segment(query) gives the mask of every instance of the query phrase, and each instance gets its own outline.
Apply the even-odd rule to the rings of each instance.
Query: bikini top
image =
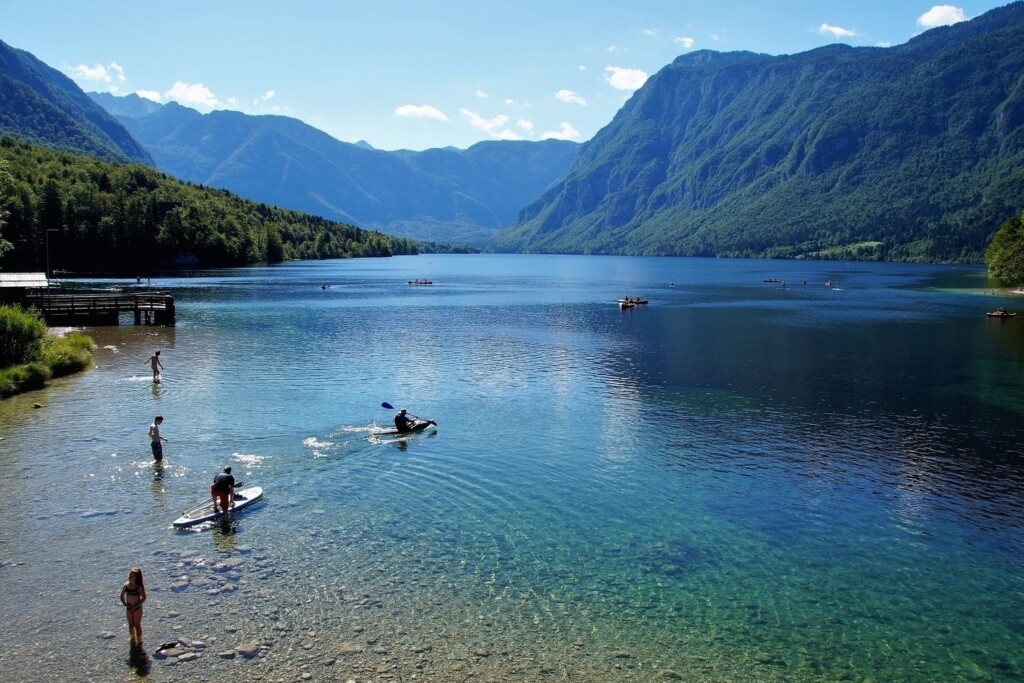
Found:
[[[140,594],[140,587],[138,586],[134,587],[126,586],[125,593],[129,596],[133,596],[138,597]]]

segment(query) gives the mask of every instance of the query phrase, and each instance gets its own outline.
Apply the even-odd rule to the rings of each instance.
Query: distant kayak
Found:
[[[175,528],[184,528],[219,518],[222,514],[213,512],[213,500],[210,498],[188,509],[177,519],[172,523]],[[262,498],[263,491],[261,487],[256,486],[236,491],[234,505],[230,510],[229,515],[248,507]]]
[[[411,434],[423,431],[431,426],[436,426],[436,422],[432,420],[415,420],[410,431],[406,432],[399,432],[395,427],[379,429],[373,431],[373,436],[385,436],[394,435]]]
[[[1016,317],[1016,312],[996,311],[994,312],[989,312],[986,314],[988,317],[1003,318]]]

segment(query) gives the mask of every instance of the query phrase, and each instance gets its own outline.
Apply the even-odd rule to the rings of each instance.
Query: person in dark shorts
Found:
[[[213,506],[215,515],[218,511],[218,502],[220,503],[220,512],[227,513],[229,509],[234,496],[234,492],[235,480],[231,473],[231,466],[226,466],[223,471],[215,476],[211,489],[211,495],[213,499]]]
[[[164,418],[158,415],[155,418],[149,429],[149,436],[151,440],[151,448],[154,460],[157,462],[161,462],[163,458],[162,442],[167,440],[161,436],[159,427],[162,423]]]

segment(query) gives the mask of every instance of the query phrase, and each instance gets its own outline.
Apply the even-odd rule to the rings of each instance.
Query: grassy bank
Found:
[[[50,379],[70,374],[86,368],[91,361],[92,340],[82,333],[71,332],[61,336],[49,335],[46,324],[38,313],[24,310],[15,306],[0,306],[0,399],[19,393],[42,388]]]

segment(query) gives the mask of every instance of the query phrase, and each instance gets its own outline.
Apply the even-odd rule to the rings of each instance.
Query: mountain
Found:
[[[417,240],[453,242],[481,245],[500,230],[510,225],[520,209],[550,187],[569,169],[579,147],[576,143],[552,140],[536,142],[495,141],[479,143],[465,150],[435,149],[419,152],[378,150],[363,142],[350,145],[295,119],[281,116],[253,116],[230,111],[199,112],[174,103],[159,105],[134,96],[118,97],[103,93],[91,93],[91,98],[116,116],[150,154],[159,169],[183,180],[225,189],[247,198]]]
[[[902,45],[890,48],[856,48],[834,45],[795,55],[695,52],[680,57],[649,79],[605,128],[583,146],[565,179],[523,210],[511,228],[495,237],[493,249],[504,251],[980,261],[987,242],[998,225],[1024,208],[1024,3],[1016,2],[970,21],[928,31]]]
[[[116,119],[90,99],[73,81],[28,53],[11,47],[0,40],[0,134],[7,134],[47,147],[89,155],[109,161],[152,163],[152,159]]]

